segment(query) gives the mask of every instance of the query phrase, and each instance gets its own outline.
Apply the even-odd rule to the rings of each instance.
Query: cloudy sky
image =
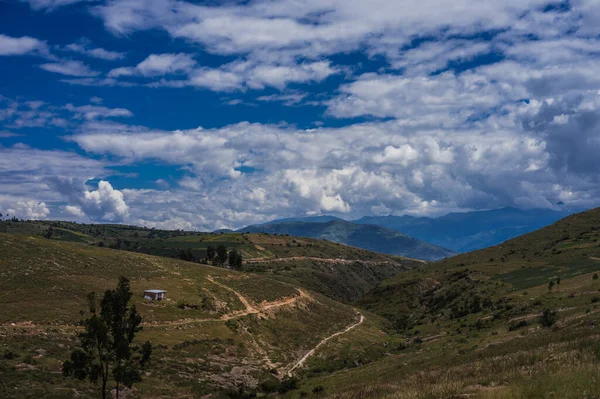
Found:
[[[572,210],[600,206],[600,0],[549,1],[545,0],[212,0],[201,2],[174,0],[0,0],[0,212],[18,217],[125,223],[167,228],[204,229],[238,227],[279,217],[324,214],[353,218],[365,215],[438,215],[450,212],[511,206],[552,208],[561,200]]]

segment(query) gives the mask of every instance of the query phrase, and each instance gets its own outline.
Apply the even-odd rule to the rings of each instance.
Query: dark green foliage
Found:
[[[5,350],[4,355],[3,353],[3,358],[7,360],[11,360],[17,358],[18,356],[18,354],[10,350]]]
[[[316,394],[323,392],[325,390],[324,386],[320,385],[318,385],[314,387],[313,386],[312,391],[315,395]]]
[[[549,280],[548,286],[548,290],[551,291],[555,284],[553,280],[551,280],[550,282]]]
[[[185,250],[181,249],[179,254],[179,258],[182,260],[193,262],[197,261],[196,260],[196,259],[192,252],[190,248],[188,248]]]
[[[542,313],[543,314],[539,317],[539,321],[542,326],[546,327],[550,327],[555,324],[555,323],[558,319],[558,317],[557,312],[549,309],[545,309]]]
[[[237,250],[233,249],[229,252],[228,259],[228,263],[230,267],[231,268],[235,270],[242,270],[242,255]]]
[[[599,278],[597,273],[594,273],[592,279],[594,280],[598,280],[598,278]]]
[[[70,359],[63,362],[63,374],[80,380],[89,379],[92,383],[101,382],[101,398],[106,398],[108,380],[112,376],[115,382],[116,395],[118,399],[121,384],[130,387],[136,382],[141,381],[140,369],[146,366],[150,360],[152,349],[150,342],[143,344],[141,348],[133,344],[136,333],[140,331],[142,318],[137,311],[135,305],[129,306],[129,302],[132,296],[129,280],[121,276],[116,290],[107,290],[100,304],[100,311],[98,315],[96,298],[93,292],[89,294],[89,316],[81,322],[85,331],[79,334],[80,346],[71,353]]]
[[[53,234],[54,230],[52,226],[50,226],[47,231],[44,235],[45,238],[50,239],[51,239],[51,238]]]
[[[206,254],[208,261],[212,261],[215,256],[216,252],[213,246],[209,245],[208,246],[206,249]]]
[[[227,258],[228,252],[227,254],[227,249],[228,248],[223,245],[219,245],[216,250],[216,259],[218,264],[220,265],[224,265]]]

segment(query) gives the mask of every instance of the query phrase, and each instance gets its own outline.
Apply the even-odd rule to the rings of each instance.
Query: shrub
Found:
[[[316,393],[320,393],[324,391],[325,389],[322,385],[318,385],[312,388],[312,392],[316,394]]]
[[[10,350],[5,350],[4,355],[3,353],[3,358],[9,360],[10,360],[14,359],[18,357],[18,354]]]
[[[600,297],[596,296],[594,296],[591,298],[591,302],[594,303],[598,302],[600,301]]]
[[[556,311],[551,310],[549,309],[545,309],[539,319],[540,324],[545,327],[551,327],[557,321],[558,317]]]

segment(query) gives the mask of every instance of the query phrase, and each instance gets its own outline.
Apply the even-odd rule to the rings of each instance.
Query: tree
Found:
[[[185,250],[181,249],[179,254],[179,258],[183,260],[193,262],[196,260],[191,250],[192,249],[187,248],[189,249]]]
[[[550,282],[549,280],[548,286],[548,290],[551,291],[552,291],[552,287],[553,288],[555,283],[554,282],[552,279]]]
[[[95,293],[91,292],[88,296],[89,304],[89,316],[81,322],[85,331],[79,334],[80,346],[71,353],[70,359],[63,362],[63,374],[82,380],[88,379],[95,384],[100,381],[101,389],[101,397],[105,399],[107,395],[107,384],[111,376],[115,383],[116,397],[118,399],[121,385],[125,385],[130,388],[134,383],[141,381],[140,369],[144,368],[149,362],[152,354],[152,346],[150,342],[144,343],[141,347],[133,344],[136,333],[142,329],[141,324],[142,318],[138,313],[134,304],[129,307],[129,302],[132,296],[129,279],[121,276],[116,290],[107,290],[100,304],[100,313],[97,312],[97,304]]]
[[[50,226],[46,233],[44,235],[45,238],[50,239],[51,239],[52,236],[54,232],[54,230],[52,226]]]
[[[599,277],[597,273],[594,273],[593,277],[591,278],[594,280],[598,280]]]
[[[214,258],[215,254],[215,248],[210,245],[209,244],[206,250],[207,258],[210,261]]]
[[[230,268],[237,270],[241,270],[242,268],[242,255],[237,250],[233,249],[229,252],[228,261]]]
[[[227,259],[227,254],[228,256],[227,249],[224,245],[219,245],[216,250],[217,259],[219,264],[222,265],[224,264]]]

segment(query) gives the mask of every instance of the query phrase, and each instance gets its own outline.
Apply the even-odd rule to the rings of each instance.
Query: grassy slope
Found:
[[[90,225],[62,222],[33,221],[29,222],[6,222],[0,222],[0,231],[41,236],[47,233],[49,228],[53,229],[52,240],[87,243],[96,246],[100,243],[104,245],[129,251],[167,257],[177,257],[182,250],[190,249],[197,259],[206,257],[206,247],[222,245],[238,249],[246,260],[255,259],[246,265],[246,270],[272,276],[283,281],[301,285],[338,300],[349,302],[356,300],[380,282],[404,270],[422,265],[421,262],[399,257],[380,254],[323,240],[259,234],[224,233],[218,234],[146,229],[133,226],[111,225]],[[360,262],[347,262],[354,259]]]
[[[385,281],[359,301],[359,306],[386,317],[404,338],[399,349],[395,340],[382,339],[381,347],[390,348],[389,355],[383,360],[363,362],[360,355],[342,356],[340,351],[315,357],[309,363],[302,389],[308,392],[316,386],[323,386],[324,394],[342,398],[387,397],[392,398],[440,398],[457,397],[490,398],[529,398],[550,397],[575,398],[600,396],[600,386],[595,382],[600,376],[600,342],[597,327],[600,323],[600,280],[593,279],[594,273],[600,273],[600,208],[560,220],[553,225],[494,247],[451,258],[422,269],[405,272]],[[544,309],[557,311],[558,321],[550,328],[540,326],[539,317]],[[351,365],[347,370],[330,375],[321,371],[328,366],[344,360]],[[562,282],[549,290],[548,281],[555,281],[558,276]]]
[[[0,359],[0,372],[3,376],[1,388],[18,397],[72,397],[74,389],[84,397],[93,396],[90,385],[65,380],[59,375],[61,361],[65,359],[73,346],[80,310],[86,308],[85,295],[92,290],[100,293],[115,286],[118,276],[125,275],[131,278],[136,304],[146,323],[139,339],[151,339],[158,348],[155,354],[155,366],[144,383],[139,385],[138,397],[190,397],[228,386],[253,386],[268,376],[268,370],[275,366],[282,372],[322,338],[354,322],[356,315],[352,308],[313,293],[297,298],[292,304],[263,310],[264,302],[299,297],[299,291],[293,286],[260,276],[234,272],[224,269],[171,259],[28,236],[0,234],[0,353],[13,352],[19,355],[14,359]],[[142,298],[143,288],[167,289],[169,300],[152,304]],[[260,313],[233,317],[245,307],[231,289],[244,296]],[[178,308],[178,302],[199,306],[198,310]],[[214,308],[201,306],[207,296],[216,304]],[[228,321],[219,318],[233,314]],[[211,283],[209,276],[220,284]]]

